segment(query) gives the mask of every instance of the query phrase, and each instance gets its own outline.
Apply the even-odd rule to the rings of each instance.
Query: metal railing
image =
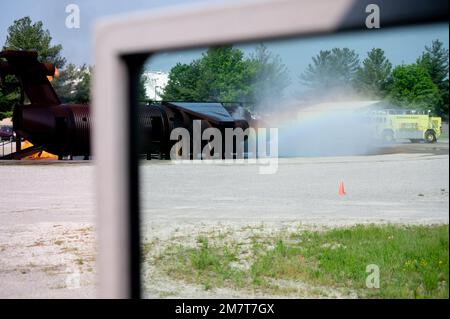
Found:
[[[5,156],[15,152],[16,150],[16,142],[11,140],[6,140],[8,141],[1,141],[0,144],[0,159]]]

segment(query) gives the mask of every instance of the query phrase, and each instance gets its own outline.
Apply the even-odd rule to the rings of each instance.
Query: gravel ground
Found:
[[[258,175],[258,166],[228,165],[176,165],[165,162],[144,162],[141,169],[144,240],[162,242],[179,238],[194,238],[199,233],[221,228],[240,229],[245,226],[263,224],[270,230],[280,229],[290,224],[312,227],[330,227],[360,223],[448,223],[449,195],[449,161],[447,144],[447,154],[418,153],[378,155],[372,156],[282,159],[276,175]],[[0,166],[0,181],[2,197],[0,205],[0,298],[31,297],[89,298],[96,296],[95,273],[95,215],[93,186],[94,166],[86,162],[58,163],[34,165],[14,165],[2,162]],[[150,297],[238,297],[249,296],[262,297],[257,293],[229,291],[225,289],[205,292],[201,287],[180,284],[162,276],[146,265],[145,276],[153,280],[146,284],[146,295]],[[339,181],[345,182],[347,196],[338,196]],[[338,291],[331,296],[340,297]]]
[[[369,221],[416,222],[448,222],[448,196],[449,184],[448,155],[410,154],[397,154],[360,157],[299,158],[280,160],[278,172],[272,175],[259,175],[257,166],[245,165],[177,165],[169,163],[157,165],[146,162],[141,168],[143,213],[144,221],[163,223],[181,223],[199,221],[282,221],[293,220],[311,223],[331,224],[348,221],[352,223]],[[348,195],[338,197],[338,186],[343,180]]]
[[[69,164],[61,163],[51,163],[23,162],[19,165],[10,165],[17,162],[3,162],[0,166],[0,181],[2,198],[0,205],[0,298],[95,298],[95,249],[93,175],[93,165],[84,163]]]
[[[261,224],[268,234],[290,226],[304,228],[325,228],[365,223],[423,224],[448,223],[449,195],[449,155],[419,154],[396,154],[360,157],[298,158],[280,160],[278,172],[273,175],[259,175],[257,166],[231,165],[176,165],[168,163],[155,164],[146,162],[141,166],[142,186],[142,203],[144,226],[144,241],[154,244],[144,268],[146,298],[206,298],[271,297],[256,291],[235,291],[225,288],[206,290],[201,286],[176,282],[153,267],[151,261],[168,244],[192,244],[197,236],[220,230],[233,233],[237,242],[248,242],[249,234],[241,229],[258,228]],[[313,297],[348,298],[353,296],[321,287],[305,287],[305,283],[286,283],[298,287],[298,293],[288,297]],[[343,196],[338,196],[338,184],[343,180],[347,194]],[[319,290],[321,295],[310,294]]]

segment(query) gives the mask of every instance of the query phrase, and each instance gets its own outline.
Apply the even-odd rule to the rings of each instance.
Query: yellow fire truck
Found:
[[[391,142],[400,139],[408,139],[412,142],[424,141],[428,143],[435,143],[441,134],[441,124],[442,118],[431,116],[430,112],[410,110],[384,109],[386,110],[376,110],[373,115],[376,125],[376,133],[379,138],[386,142]]]

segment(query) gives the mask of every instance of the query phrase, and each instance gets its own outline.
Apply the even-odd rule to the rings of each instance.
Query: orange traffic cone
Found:
[[[339,186],[339,190],[338,194],[342,196],[345,195],[346,195],[345,189],[344,187],[344,183],[345,182],[341,181]]]

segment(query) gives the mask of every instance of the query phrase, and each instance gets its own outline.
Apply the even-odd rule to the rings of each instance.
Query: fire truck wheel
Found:
[[[435,133],[432,131],[427,131],[425,134],[425,141],[428,143],[435,143],[437,141]]]

